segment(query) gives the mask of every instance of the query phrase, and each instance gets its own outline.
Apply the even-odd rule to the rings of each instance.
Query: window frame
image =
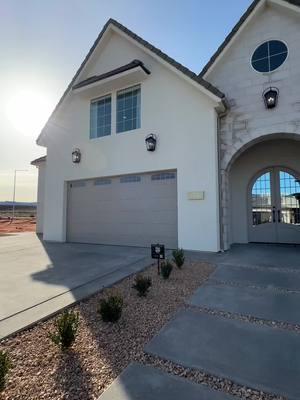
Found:
[[[114,95],[115,101],[115,112],[114,110],[115,116],[115,127],[114,125],[116,135],[129,132],[141,130],[142,120],[142,87],[141,83],[137,83],[137,84],[119,89],[115,91],[115,97]],[[132,90],[136,89],[134,88],[139,89],[139,104],[137,104],[137,110],[139,110],[138,116],[139,118],[139,123],[137,127],[129,129],[118,131],[118,96],[120,92],[134,91]]]
[[[260,44],[256,46],[254,50],[252,51],[249,62],[251,67],[253,71],[259,74],[265,74],[265,75],[274,73],[275,72],[281,68],[286,62],[288,60],[290,51],[288,45],[284,40],[277,38],[271,38],[261,42]],[[282,43],[286,46],[287,52],[286,58],[285,59],[282,64],[278,66],[278,67],[270,71],[262,72],[254,68],[252,58],[253,60],[253,56],[259,47],[266,43],[272,42],[273,41],[277,41]],[[276,55],[283,54],[284,52],[276,54]],[[259,61],[260,59],[259,59],[255,61]],[[264,59],[265,58],[260,58],[262,59],[260,60]]]
[[[89,138],[90,140],[99,139],[107,137],[110,137],[113,133],[113,111],[114,113],[113,105],[114,97],[112,93],[108,93],[106,94],[101,96],[90,100],[89,110],[90,114],[89,125]],[[106,135],[98,136],[92,136],[92,106],[94,103],[98,103],[99,101],[107,99],[108,98],[110,98],[110,133]],[[105,119],[105,114],[104,117]]]

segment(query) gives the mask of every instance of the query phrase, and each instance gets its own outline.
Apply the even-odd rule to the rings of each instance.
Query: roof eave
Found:
[[[67,96],[71,91],[72,87],[76,82],[97,46],[104,37],[110,30],[118,30],[118,32],[124,34],[130,39],[135,41],[135,44],[142,46],[154,56],[161,60],[160,61],[165,63],[179,74],[195,84],[198,84],[199,88],[201,88],[203,92],[217,102],[224,97],[224,94],[203,79],[199,83],[199,76],[170,57],[134,33],[114,19],[109,19],[101,31],[90,50],[69,84],[49,118],[36,141],[38,145],[44,146],[43,137],[45,132],[45,128]]]
[[[40,157],[32,161],[31,162],[30,164],[38,167],[41,164],[46,162],[46,155],[41,157]]]
[[[242,31],[256,14],[260,10],[268,3],[272,3],[272,4],[285,7],[297,12],[300,12],[300,0],[254,0],[231,31],[227,36],[223,42],[207,63],[199,74],[199,78],[200,77],[206,78],[207,76],[212,70],[226,51],[231,46]]]
[[[154,58],[177,74],[195,85],[196,84],[201,91],[212,99],[217,102],[224,97],[223,93],[211,84],[204,79],[200,77],[195,73],[190,70],[170,57],[159,49],[155,47],[148,42],[143,39],[118,22],[114,20],[114,24],[112,25],[112,29],[122,36],[126,37],[136,45],[141,48],[149,54]]]
[[[199,74],[199,77],[206,78],[207,76],[215,66],[220,59],[224,54],[224,53],[233,42],[236,38],[246,26],[259,9],[265,5],[266,0],[254,0],[233,28],[219,47]]]
[[[149,69],[145,67],[145,65],[139,60],[133,60],[131,63],[127,64],[115,69],[99,75],[91,77],[74,85],[72,88],[73,91],[79,89],[89,86],[104,80],[107,79],[112,79],[117,76],[121,74],[126,73],[133,70],[138,69],[142,70],[145,74],[150,75],[151,73]]]

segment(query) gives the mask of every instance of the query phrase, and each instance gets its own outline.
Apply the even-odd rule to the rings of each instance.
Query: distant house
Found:
[[[171,248],[178,247],[194,250],[218,251],[229,248],[232,243],[264,242],[300,243],[299,205],[300,197],[300,5],[299,0],[255,0],[198,76],[113,19],[107,22],[37,140],[38,144],[47,148],[47,158],[32,162],[39,167],[38,230],[43,231],[45,240],[111,244],[115,245],[148,246],[154,242],[160,242]]]

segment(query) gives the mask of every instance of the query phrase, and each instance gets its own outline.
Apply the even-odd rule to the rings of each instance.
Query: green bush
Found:
[[[173,258],[173,260],[177,267],[180,268],[182,267],[185,261],[184,250],[182,249],[177,249],[172,252]]]
[[[119,295],[117,294],[109,296],[107,299],[102,299],[100,302],[99,312],[101,315],[103,321],[106,322],[117,322],[120,318],[122,313],[123,303],[123,298]]]
[[[161,274],[164,279],[168,279],[172,271],[173,267],[171,263],[167,260],[161,264]]]
[[[68,348],[72,345],[75,340],[77,333],[79,325],[79,314],[73,311],[64,311],[63,314],[58,317],[55,323],[56,329],[57,330],[55,334],[50,334],[50,337],[53,342],[59,346],[64,350]]]
[[[135,282],[132,287],[138,291],[138,295],[141,297],[145,297],[150,288],[152,284],[152,281],[150,277],[145,277],[141,275],[137,275],[135,278]]]
[[[0,391],[3,391],[5,386],[6,376],[12,366],[10,359],[7,353],[3,351],[0,351]]]

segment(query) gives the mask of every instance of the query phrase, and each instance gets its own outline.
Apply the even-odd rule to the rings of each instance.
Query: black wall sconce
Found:
[[[77,148],[73,150],[72,155],[72,162],[75,163],[80,163],[81,159],[81,154],[80,149]]]
[[[272,109],[276,107],[278,102],[279,93],[279,89],[278,89],[274,87],[270,87],[263,92],[263,97],[265,105],[267,109]]]
[[[154,134],[149,134],[146,138],[145,140],[147,151],[151,151],[151,152],[155,151],[157,142],[157,136]]]

